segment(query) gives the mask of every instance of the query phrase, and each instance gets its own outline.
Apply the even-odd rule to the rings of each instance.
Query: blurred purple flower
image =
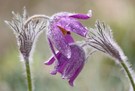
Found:
[[[53,45],[55,46],[57,50],[61,52],[62,54],[68,58],[72,57],[71,56],[71,50],[69,44],[69,43],[73,42],[73,38],[71,37],[70,32],[73,32],[83,37],[85,37],[88,31],[77,19],[84,19],[82,20],[90,18],[92,15],[90,11],[89,14],[76,14],[64,12],[61,13],[58,13],[52,16],[49,22],[48,27],[47,36],[50,44],[51,50],[52,50],[54,55],[56,56],[56,54],[54,50]]]
[[[58,52],[56,55],[56,57],[59,59],[57,60],[59,61],[55,61],[55,58],[54,56],[50,58],[51,59],[44,63],[47,65],[50,65],[54,63],[54,60],[55,62],[55,66],[53,72],[52,70],[51,74],[54,75],[58,72],[61,74],[63,79],[67,79],[69,80],[69,84],[72,86],[74,86],[74,85],[73,83],[76,78],[81,71],[85,63],[85,61],[86,59],[84,50],[82,49],[83,48],[75,44],[71,44],[73,45],[70,45],[71,51],[71,57],[69,59],[62,54],[63,53]]]

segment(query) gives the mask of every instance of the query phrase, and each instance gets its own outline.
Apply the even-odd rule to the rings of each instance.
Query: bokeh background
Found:
[[[86,13],[90,8],[93,12],[92,18],[86,21],[81,21],[85,26],[90,27],[94,27],[95,20],[98,19],[104,21],[111,26],[115,38],[118,43],[122,48],[129,59],[129,60],[132,65],[133,69],[135,69],[135,12],[135,0],[0,0],[0,91],[27,91],[26,88],[27,88],[25,78],[25,73],[24,69],[23,64],[19,59],[19,53],[18,51],[15,37],[12,31],[4,22],[4,20],[11,20],[12,16],[11,11],[16,11],[14,12],[22,13],[23,6],[26,6],[29,15],[38,14],[45,14],[50,16],[58,12],[64,11],[71,12]],[[49,73],[53,67],[47,66],[43,64],[52,54],[50,50],[47,42],[45,32],[39,36],[33,57],[33,61],[31,65],[34,83],[35,83],[35,91],[128,91],[129,87],[129,83],[127,79],[119,66],[112,60],[101,53],[97,53],[92,55],[87,62],[84,68],[78,77],[75,81],[75,87],[70,87],[66,80],[61,79],[60,74],[58,74],[55,76],[50,75]],[[81,38],[75,35],[76,41]]]

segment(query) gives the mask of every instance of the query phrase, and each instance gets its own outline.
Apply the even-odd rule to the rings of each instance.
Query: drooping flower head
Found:
[[[86,57],[85,58],[85,53],[82,47],[79,46],[75,44],[71,44],[73,45],[70,45],[71,51],[71,56],[70,58],[64,57],[66,56],[61,53],[59,51],[56,55],[58,59],[58,63],[57,61],[55,61],[55,57],[54,56],[50,58],[51,59],[44,63],[47,65],[50,65],[54,63],[55,62],[55,66],[53,72],[52,70],[51,74],[54,75],[58,72],[61,74],[63,79],[67,79],[69,80],[69,84],[72,86],[74,86],[74,85],[73,83],[76,78],[81,71],[85,63]]]
[[[74,42],[73,38],[71,37],[70,32],[73,32],[83,37],[85,37],[88,31],[77,19],[82,19],[84,20],[90,18],[92,15],[90,11],[88,14],[76,14],[64,12],[60,13],[58,13],[52,16],[49,23],[48,22],[48,27],[47,36],[52,50],[55,55],[56,55],[54,50],[53,45],[55,46],[57,50],[61,52],[62,54],[68,58],[72,57],[71,56],[71,50],[69,44],[70,43]]]

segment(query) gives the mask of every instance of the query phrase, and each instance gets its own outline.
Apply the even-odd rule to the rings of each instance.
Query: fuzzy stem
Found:
[[[26,71],[27,81],[28,91],[32,91],[32,86],[31,73],[29,61],[29,58],[25,58],[25,63]]]
[[[43,18],[49,20],[51,18],[49,16],[43,15],[34,15],[30,17],[29,17],[24,24],[25,28],[31,20],[39,18]]]
[[[132,73],[130,72],[130,68],[128,68],[128,67],[124,61],[120,62],[121,64],[121,65],[126,73],[128,77],[133,88],[133,91],[135,91],[135,87],[134,80],[132,76]]]

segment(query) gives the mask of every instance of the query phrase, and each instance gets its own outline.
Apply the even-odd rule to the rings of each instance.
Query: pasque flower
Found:
[[[55,60],[55,65],[54,70],[50,73],[53,75],[55,75],[58,71],[61,74],[63,79],[67,79],[69,80],[69,84],[72,86],[74,85],[73,83],[75,79],[78,75],[82,69],[84,65],[85,61],[85,53],[83,49],[79,46],[75,44],[74,43],[74,39],[72,37],[70,32],[73,32],[85,38],[88,31],[77,19],[87,19],[91,17],[92,16],[91,12],[88,14],[75,14],[64,12],[60,13],[58,13],[52,16],[50,22],[48,24],[48,28],[47,35],[49,42],[51,48],[54,55],[51,59],[44,63],[47,65],[51,65]],[[55,46],[58,51],[56,54],[55,51],[53,47],[53,45]]]
[[[71,57],[69,58],[65,57],[65,55],[61,54],[63,53],[57,52],[56,56],[58,60],[58,63],[57,60],[55,61],[55,58],[54,56],[50,58],[47,62],[45,62],[46,65],[50,65],[54,63],[54,60],[55,62],[55,66],[53,72],[52,70],[51,74],[54,75],[58,72],[61,74],[63,79],[67,79],[69,80],[69,84],[72,86],[74,85],[73,83],[76,78],[81,71],[85,63],[86,57],[85,58],[85,53],[82,47],[79,46],[75,44],[71,44],[70,46],[71,52]]]
[[[55,74],[58,72],[62,74],[62,78],[67,79],[69,79],[69,83],[72,87],[73,86],[73,82],[78,75],[82,69],[84,65],[85,61],[85,55],[84,51],[80,46],[76,45],[75,45],[73,37],[72,37],[70,32],[73,32],[85,38],[88,31],[77,19],[81,19],[85,20],[91,17],[92,15],[91,11],[90,10],[88,14],[81,14],[73,13],[63,12],[55,14],[51,17],[44,15],[36,15],[32,16],[26,20],[24,24],[26,25],[33,20],[39,18],[44,18],[47,22],[47,38],[49,42],[50,47],[54,55],[46,64],[49,65],[53,63],[55,61],[55,66],[54,71],[51,72],[51,74]],[[56,54],[54,47],[59,51]],[[54,60],[58,60],[56,61]]]
[[[47,35],[50,45],[51,48],[54,54],[56,55],[54,50],[53,45],[55,46],[57,50],[61,52],[62,54],[68,58],[72,57],[71,56],[71,50],[69,44],[69,42],[73,42],[73,38],[71,37],[70,32],[73,32],[83,37],[85,37],[88,31],[77,19],[84,19],[82,20],[90,18],[92,15],[90,11],[88,14],[76,14],[72,13],[62,12],[63,13],[58,13],[54,15],[50,18],[50,20],[48,24],[48,28]]]

